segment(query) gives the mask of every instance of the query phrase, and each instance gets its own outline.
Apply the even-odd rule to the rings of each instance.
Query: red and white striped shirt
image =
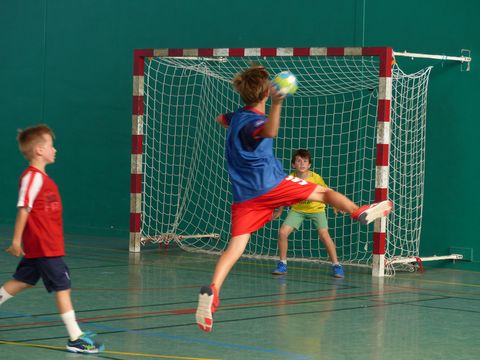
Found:
[[[61,198],[57,186],[53,180],[44,173],[30,165],[23,173],[20,180],[19,189],[19,196],[17,207],[24,207],[29,213],[26,225],[22,235],[23,245],[23,249],[25,253],[25,258],[31,258],[65,256],[64,245],[62,211],[62,207]]]

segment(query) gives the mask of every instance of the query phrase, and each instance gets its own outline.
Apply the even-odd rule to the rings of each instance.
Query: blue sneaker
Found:
[[[338,278],[342,278],[344,277],[344,273],[343,268],[340,264],[336,264],[332,265],[332,273],[333,277]]]
[[[96,342],[91,338],[97,335],[91,332],[87,332],[82,334],[79,338],[73,341],[69,340],[67,344],[66,348],[69,352],[80,353],[84,353],[88,354],[97,353],[104,350],[104,345]]]
[[[281,262],[278,262],[276,267],[272,273],[274,275],[283,275],[287,274],[287,265],[280,261]]]

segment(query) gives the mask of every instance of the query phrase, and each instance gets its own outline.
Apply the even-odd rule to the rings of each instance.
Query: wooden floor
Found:
[[[90,355],[88,359],[267,359],[290,360],[313,359],[371,359],[472,360],[480,357],[480,273],[441,269],[427,269],[422,273],[399,273],[393,278],[375,279],[365,270],[345,266],[346,278],[338,281],[330,277],[328,266],[289,262],[289,275],[275,278],[270,273],[274,266],[272,262],[243,259],[234,267],[222,290],[220,307],[216,314],[213,333],[204,333],[195,326],[194,317],[199,287],[209,283],[216,260],[215,256],[187,253],[178,249],[149,249],[133,256],[126,251],[126,239],[68,236],[66,242],[68,254],[66,261],[70,268],[73,284],[72,298],[82,329],[95,331],[107,350],[99,355]],[[56,312],[54,297],[39,283],[36,288],[27,290],[0,306],[0,359],[72,359],[84,356],[65,352],[66,331]],[[18,260],[1,251],[0,256],[0,282],[10,279]],[[9,240],[3,236],[0,241],[4,248],[8,246]]]

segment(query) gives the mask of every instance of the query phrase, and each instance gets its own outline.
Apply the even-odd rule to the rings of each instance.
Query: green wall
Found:
[[[454,2],[443,0],[431,1],[405,0],[400,3],[380,1],[254,1],[228,2],[217,0],[136,1],[122,0],[0,0],[0,135],[0,187],[1,191],[0,224],[10,226],[14,223],[17,180],[26,164],[18,152],[15,139],[16,129],[44,121],[57,131],[57,163],[47,170],[60,186],[65,206],[66,232],[89,232],[122,235],[127,246],[128,231],[132,73],[132,57],[134,48],[161,48],[323,46],[391,46],[396,50],[438,54],[459,55],[462,48],[471,49],[473,59],[471,72],[461,72],[458,63],[397,59],[401,66],[410,70],[433,64],[429,95],[424,224],[422,236],[422,255],[447,254],[449,246],[473,248],[476,262],[456,264],[455,268],[480,270],[480,247],[475,226],[480,193],[474,189],[480,174],[476,143],[480,127],[477,113],[479,66],[480,5],[475,0]],[[1,234],[2,239],[11,234]]]

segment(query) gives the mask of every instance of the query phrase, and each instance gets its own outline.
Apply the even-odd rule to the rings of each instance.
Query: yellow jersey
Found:
[[[292,209],[298,212],[308,213],[312,213],[325,212],[326,204],[322,202],[312,201],[308,200],[304,200],[291,206],[291,210]],[[308,178],[303,179],[307,181],[324,187],[328,187],[323,178],[318,174],[310,170]],[[296,176],[295,172],[293,172],[289,175]]]

